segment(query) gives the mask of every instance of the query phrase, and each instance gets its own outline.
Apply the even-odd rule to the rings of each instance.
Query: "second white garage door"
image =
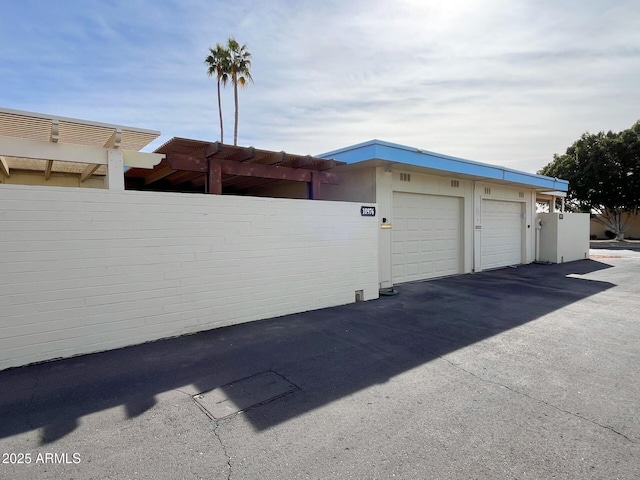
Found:
[[[515,202],[488,200],[484,199],[482,203],[481,262],[482,269],[498,268],[522,263],[522,203]]]
[[[397,192],[393,192],[392,244],[392,283],[399,283],[457,274],[462,272],[461,236],[462,216],[462,203],[461,198]]]

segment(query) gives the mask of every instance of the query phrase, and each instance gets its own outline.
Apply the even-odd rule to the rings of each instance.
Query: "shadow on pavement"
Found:
[[[204,392],[261,372],[273,370],[301,389],[287,397],[286,406],[273,401],[268,409],[260,407],[247,410],[244,414],[257,431],[268,428],[372,385],[385,382],[394,376],[448,353],[534,320],[565,306],[610,288],[613,284],[566,276],[572,274],[581,275],[611,267],[601,262],[586,260],[560,265],[531,265],[401,285],[397,296],[244,324],[106,352],[8,370],[0,373],[0,438],[40,428],[40,444],[53,442],[78,428],[81,416],[122,405],[129,419],[139,415],[155,405],[155,395],[190,385],[190,393]]]

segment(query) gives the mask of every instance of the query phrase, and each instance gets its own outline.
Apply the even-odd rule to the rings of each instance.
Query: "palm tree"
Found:
[[[246,44],[240,45],[232,35],[228,40],[227,49],[229,56],[228,72],[234,87],[235,112],[234,135],[234,146],[237,145],[238,117],[238,85],[245,87],[248,83],[253,81],[250,70],[251,66],[251,54],[247,49]]]
[[[221,82],[224,87],[229,79],[229,68],[230,52],[225,47],[218,43],[217,42],[215,50],[209,46],[209,54],[204,61],[208,68],[206,73],[211,77],[215,75],[217,80],[217,92],[219,112],[220,130],[220,142],[224,143],[223,139],[224,135],[222,108],[221,101]]]

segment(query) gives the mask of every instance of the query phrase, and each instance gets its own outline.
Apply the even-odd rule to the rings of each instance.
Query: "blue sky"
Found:
[[[318,154],[375,138],[526,171],[537,171],[586,131],[619,130],[630,127],[640,116],[640,4],[636,1],[463,0],[433,1],[409,0],[384,1],[202,0],[100,0],[0,0],[0,107],[11,108],[160,130],[163,136],[151,146],[155,147],[174,136],[216,141],[219,135],[215,81],[207,76],[203,62],[209,48],[233,35],[252,52],[254,83],[240,93],[239,144],[300,154]],[[224,90],[225,141],[232,143],[233,123],[232,88]]]

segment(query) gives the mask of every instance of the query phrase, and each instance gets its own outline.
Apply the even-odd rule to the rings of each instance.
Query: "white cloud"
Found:
[[[60,1],[54,6],[26,0],[6,8],[0,39],[7,47],[0,54],[0,73],[5,88],[0,89],[0,105],[163,130],[163,141],[173,135],[214,140],[219,134],[214,80],[206,77],[203,61],[208,48],[232,34],[252,51],[254,84],[240,93],[240,143],[297,153],[318,153],[376,138],[529,171],[538,170],[585,131],[620,130],[638,120],[640,61],[640,9],[631,1],[554,2],[497,0],[302,2],[287,0],[221,2],[120,1],[113,3]],[[227,86],[224,103],[226,140],[230,142],[233,125],[232,89]]]

